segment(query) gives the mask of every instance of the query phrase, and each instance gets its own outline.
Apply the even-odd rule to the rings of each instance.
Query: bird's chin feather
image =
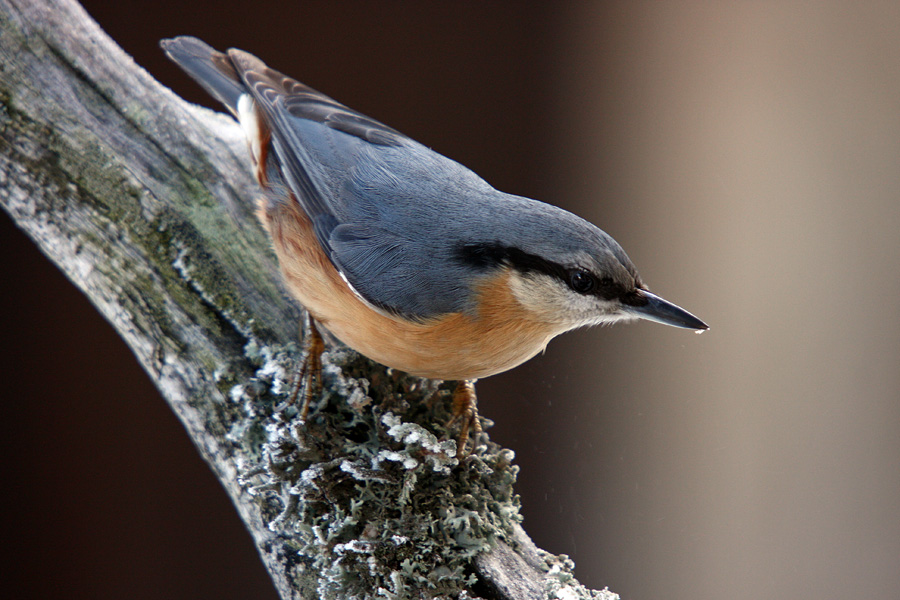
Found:
[[[620,312],[613,312],[615,313],[600,314],[587,318],[577,327],[609,326],[618,323],[622,323],[633,322],[639,320],[639,317],[631,314]]]

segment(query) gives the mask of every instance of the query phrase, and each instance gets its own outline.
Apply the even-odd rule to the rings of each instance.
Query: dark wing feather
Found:
[[[329,174],[339,173],[346,178],[362,150],[342,142],[333,133],[338,132],[352,136],[361,144],[397,146],[410,140],[397,131],[347,107],[306,85],[270,68],[254,56],[240,50],[228,50],[228,56],[262,113],[271,131],[275,153],[284,176],[304,210],[313,222],[320,243],[329,255],[332,251],[329,239],[333,228],[341,222],[340,205],[342,191],[329,180]]]

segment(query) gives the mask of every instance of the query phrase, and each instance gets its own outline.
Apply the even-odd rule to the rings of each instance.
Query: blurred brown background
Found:
[[[574,557],[582,583],[614,590],[627,599],[900,598],[900,120],[900,5],[896,2],[628,2],[586,3],[204,2],[90,0],[84,6],[117,41],[157,78],[191,101],[208,102],[202,92],[163,58],[158,38],[190,32],[218,47],[236,46],[471,167],[498,188],[565,206],[601,226],[623,244],[653,290],[708,320],[713,331],[701,336],[648,323],[568,334],[532,363],[479,384],[482,414],[497,421],[491,436],[517,452],[526,528],[542,548]],[[3,585],[15,598],[275,598],[250,539],[176,420],[112,330],[3,214],[0,264],[5,398],[5,545],[15,555],[3,570],[19,579]]]

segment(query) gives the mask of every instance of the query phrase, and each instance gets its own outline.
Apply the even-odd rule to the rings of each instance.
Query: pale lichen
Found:
[[[254,441],[249,432],[264,432],[257,440],[259,462],[243,472],[242,484],[253,493],[273,532],[296,554],[295,578],[316,573],[318,598],[383,598],[395,600],[425,597],[478,598],[473,590],[478,578],[470,559],[511,534],[511,526],[521,521],[518,498],[512,488],[518,469],[512,463],[512,452],[491,444],[484,435],[473,453],[460,462],[456,457],[455,430],[447,429],[451,387],[376,367],[352,351],[339,347],[325,353],[322,375],[325,390],[321,400],[314,402],[306,422],[300,419],[297,406],[285,402],[293,386],[290,350],[247,347],[259,366],[251,380],[229,387],[229,396],[257,426],[235,423],[230,438],[245,444]]]

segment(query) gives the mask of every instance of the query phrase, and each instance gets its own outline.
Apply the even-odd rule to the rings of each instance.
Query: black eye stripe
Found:
[[[517,248],[495,244],[462,244],[457,248],[456,255],[459,260],[480,269],[495,268],[502,265],[508,265],[524,273],[533,272],[542,273],[557,279],[579,294],[596,296],[608,300],[625,297],[628,292],[624,286],[607,277],[600,278],[584,268],[571,269],[559,264],[525,252]],[[575,283],[576,277],[581,283]]]
[[[622,284],[615,282],[609,277],[601,279],[599,287],[597,291],[597,295],[605,299],[611,299],[615,298],[620,299],[627,295],[630,292]]]
[[[531,272],[543,273],[556,278],[564,282],[568,281],[569,271],[563,266],[535,255],[527,253],[517,248],[495,244],[463,244],[457,250],[457,257],[464,262],[481,269],[495,268],[502,265],[511,266],[524,273]]]

